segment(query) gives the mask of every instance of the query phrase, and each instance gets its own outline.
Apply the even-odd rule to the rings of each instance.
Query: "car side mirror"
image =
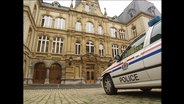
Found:
[[[121,59],[121,57],[119,55],[116,55],[115,58],[117,61],[118,63]]]

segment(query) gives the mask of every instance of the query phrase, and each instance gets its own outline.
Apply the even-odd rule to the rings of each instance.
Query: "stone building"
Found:
[[[24,29],[23,34],[23,72],[24,84],[54,84],[58,83],[63,84],[99,84],[99,79],[102,71],[103,71],[107,68],[109,64],[114,61],[114,56],[118,54],[122,54],[127,45],[143,32],[148,29],[147,22],[151,19],[156,15],[161,15],[155,6],[151,3],[145,0],[133,0],[122,12],[119,16],[111,17],[107,16],[108,11],[101,13],[100,6],[98,0],[77,0],[75,1],[71,0],[71,5],[68,7],[61,6],[59,2],[55,1],[51,3],[47,3],[42,0],[24,0],[23,11],[23,25]],[[75,5],[72,3],[75,2]]]

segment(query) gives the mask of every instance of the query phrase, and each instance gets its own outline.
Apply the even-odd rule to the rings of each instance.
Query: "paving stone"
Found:
[[[96,88],[92,87],[94,88],[73,88],[67,89],[69,88],[55,89],[24,89],[24,95],[23,93],[24,99],[24,101],[23,99],[24,104],[161,104],[161,90],[154,90],[148,93],[145,93],[140,90],[118,90],[118,94],[116,95],[106,95],[103,89],[103,88],[98,87]]]

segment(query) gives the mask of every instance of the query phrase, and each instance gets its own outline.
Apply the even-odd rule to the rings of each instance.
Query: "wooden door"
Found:
[[[37,83],[44,84],[46,76],[46,68],[44,63],[37,63],[36,65],[35,63],[34,72],[33,79],[33,83]]]
[[[94,84],[95,80],[94,75],[94,70],[87,70],[86,73],[86,78],[87,76],[86,80],[87,84]]]
[[[86,67],[86,83],[89,84],[94,84],[95,82],[95,77],[94,66],[96,65],[92,64],[87,64]]]
[[[59,64],[55,63],[51,65],[49,75],[49,83],[53,84],[57,84],[61,82],[60,80],[61,78],[61,66]]]

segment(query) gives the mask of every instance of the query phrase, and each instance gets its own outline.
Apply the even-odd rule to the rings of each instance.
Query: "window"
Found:
[[[94,26],[91,22],[87,22],[86,25],[86,32],[93,33],[94,31]]]
[[[65,29],[65,19],[63,18],[57,18],[56,17],[55,22],[54,28],[59,29]]]
[[[142,36],[141,34],[139,38],[138,38],[128,46],[128,47],[124,52],[122,55],[123,58],[125,58],[140,50],[143,48],[144,41],[145,39],[145,34],[147,33],[143,33]]]
[[[126,50],[126,46],[122,46],[121,50],[122,52],[122,53]]]
[[[51,3],[53,4],[52,5],[56,7],[59,7],[60,6],[59,2],[55,1]]]
[[[160,22],[154,26],[153,29],[151,36],[150,44],[160,39],[161,39],[161,22]]]
[[[76,31],[81,31],[81,23],[80,22],[76,22]]]
[[[119,54],[118,51],[118,45],[112,45],[112,56],[114,57]]]
[[[75,54],[79,55],[80,53],[80,42],[76,42],[75,45]]]
[[[129,9],[128,13],[131,18],[135,15],[136,11],[136,10],[132,8],[130,9]]]
[[[155,8],[156,7],[152,6],[148,8],[148,11],[153,15],[155,15]]]
[[[87,54],[90,53],[94,54],[94,45],[92,41],[88,41],[86,44],[86,52]]]
[[[42,21],[42,26],[45,27],[51,28],[52,26],[52,17],[50,16],[43,16]]]
[[[94,7],[95,6],[91,5],[90,10],[90,12],[94,13]]]
[[[103,33],[103,31],[102,26],[98,26],[98,32],[101,36]]]
[[[132,35],[135,37],[137,34],[135,25],[133,28],[132,26]]]
[[[53,43],[52,52],[55,53],[59,54],[62,53],[63,49],[63,39],[56,37],[53,41]]]
[[[104,56],[104,47],[101,43],[99,46],[99,54],[100,56]]]
[[[49,38],[46,36],[40,36],[38,40],[37,52],[48,52]]]
[[[117,38],[117,32],[116,28],[111,28],[110,32],[111,30],[111,37]]]
[[[125,37],[125,33],[124,30],[120,30],[119,35],[120,33],[120,39],[123,39],[124,41]]]
[[[85,11],[88,12],[89,12],[89,5],[87,3],[85,6]]]

